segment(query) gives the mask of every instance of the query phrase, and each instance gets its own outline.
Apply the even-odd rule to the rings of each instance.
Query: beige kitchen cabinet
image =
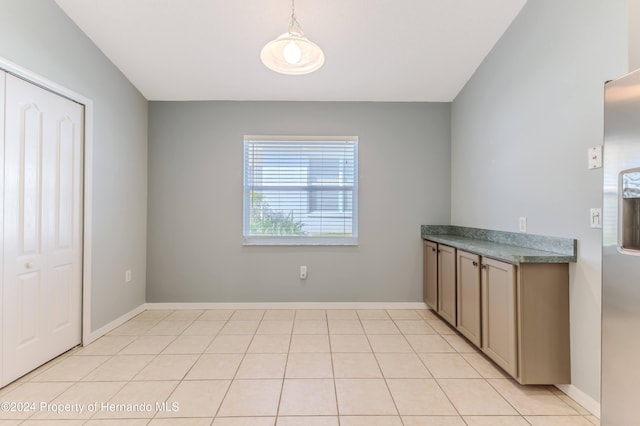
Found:
[[[482,350],[494,361],[521,384],[566,384],[571,382],[570,355],[569,293],[568,288],[569,281],[568,264],[551,263],[547,264],[524,263],[517,266],[487,258],[482,258],[481,280],[482,284]]]
[[[482,298],[482,350],[493,360],[508,373],[513,376],[518,376],[517,351],[516,282],[515,267],[510,264],[489,259],[483,258],[481,266]]]
[[[438,244],[438,312],[442,318],[455,327],[456,323],[456,249],[446,245]]]
[[[480,256],[461,250],[457,250],[457,260],[456,264],[457,270],[457,330],[478,347],[481,347],[481,296],[480,273]]]
[[[570,358],[569,305],[569,263],[511,263],[455,247],[455,239],[449,244],[425,240],[424,247],[424,301],[462,335],[479,348],[500,367],[522,384],[571,384]]]
[[[457,292],[456,287],[456,249],[452,247],[425,240],[423,248],[423,296],[425,303],[441,316],[444,319],[455,327],[456,321],[456,296]]]
[[[517,280],[516,293],[517,304],[518,372],[517,380],[522,384],[571,384],[570,353],[569,281],[569,265],[565,263],[523,263],[518,266],[516,276]]]
[[[438,312],[438,263],[437,244],[430,241],[424,241],[423,254],[423,295],[425,303],[435,311]]]

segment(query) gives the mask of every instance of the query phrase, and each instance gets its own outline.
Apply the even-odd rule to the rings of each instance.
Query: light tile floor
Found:
[[[0,425],[116,425],[313,426],[534,425],[538,426],[599,425],[599,420],[553,386],[521,386],[511,379],[431,312],[426,310],[210,310],[146,311],[86,347],[73,349],[10,385],[0,390]]]

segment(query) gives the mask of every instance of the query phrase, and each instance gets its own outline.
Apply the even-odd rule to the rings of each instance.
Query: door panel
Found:
[[[5,100],[4,180],[3,299],[2,371],[0,386],[10,382],[79,343],[81,338],[82,250],[81,242],[82,158],[83,106],[13,76],[7,74]]]
[[[45,173],[50,177],[51,186],[47,188],[46,195],[49,201],[48,215],[47,256],[51,284],[46,291],[50,300],[56,300],[58,308],[51,311],[51,322],[50,336],[56,343],[57,352],[63,351],[80,343],[81,337],[81,301],[82,295],[81,276],[82,246],[81,242],[82,180],[82,123],[83,111],[80,105],[59,96],[50,96],[51,119],[46,122],[46,132],[53,137],[45,148],[49,159]]]
[[[0,269],[4,270],[4,225],[4,154],[4,138],[5,132],[4,128],[5,106],[5,91],[6,73],[0,69]],[[4,312],[4,306],[3,297],[4,289],[3,287],[4,273],[0,271],[0,305],[3,311],[0,315],[0,346],[4,347],[4,324],[3,320]],[[4,376],[2,359],[4,350],[0,349],[0,386],[4,386]]]
[[[482,350],[501,367],[514,377],[518,377],[517,360],[517,328],[516,305],[516,289],[515,266],[490,259],[482,258],[482,294],[483,298],[482,315]]]
[[[457,327],[459,331],[473,343],[479,347],[481,346],[481,309],[480,271],[479,267],[480,257],[477,255],[457,250]]]
[[[58,122],[58,132],[59,138],[57,142],[58,151],[57,154],[58,160],[56,170],[56,193],[57,197],[56,214],[57,222],[56,243],[55,245],[56,249],[67,249],[72,248],[73,238],[74,198],[74,144],[75,126],[71,120],[66,117]]]
[[[74,282],[73,277],[73,266],[70,264],[54,267],[51,282],[53,300],[52,301],[51,324],[55,333],[57,331],[71,323],[72,317],[70,310],[70,297],[73,290],[71,287]]]
[[[456,327],[456,260],[455,255],[457,249],[440,244],[438,246],[438,286],[439,308],[438,313],[453,326]]]
[[[19,243],[22,248],[21,255],[32,255],[40,253],[41,243],[41,178],[42,114],[36,105],[30,104],[20,108],[20,121],[18,145],[13,147],[17,151],[13,152],[14,160],[18,160],[17,164],[20,181],[17,191],[23,191],[12,194],[20,199],[20,228]],[[8,185],[12,182],[7,182],[7,190],[12,188]],[[7,161],[13,160],[8,156]],[[11,170],[7,164],[7,171]],[[8,145],[7,149],[13,148]],[[13,126],[9,125],[8,130]]]
[[[19,333],[16,337],[19,348],[23,348],[38,339],[40,332],[38,324],[40,283],[40,272],[33,272],[20,275],[17,280],[19,298],[12,303],[17,309],[18,314],[17,321],[14,323],[15,331]],[[8,335],[10,330],[5,330]]]
[[[429,241],[424,241],[423,266],[423,295],[425,303],[430,307],[437,312],[438,310],[438,269],[437,271],[438,265],[437,244]]]

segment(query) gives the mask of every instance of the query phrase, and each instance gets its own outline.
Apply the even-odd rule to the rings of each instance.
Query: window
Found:
[[[357,245],[358,153],[357,137],[267,137],[245,136],[244,145],[244,213],[243,240],[245,244],[288,244]]]

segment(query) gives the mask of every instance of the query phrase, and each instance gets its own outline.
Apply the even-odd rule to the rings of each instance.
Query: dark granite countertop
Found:
[[[577,261],[577,240],[568,238],[550,237],[537,235],[480,229],[446,225],[422,225],[421,234],[423,239],[451,246],[460,249],[513,264],[526,263],[568,263]]]

